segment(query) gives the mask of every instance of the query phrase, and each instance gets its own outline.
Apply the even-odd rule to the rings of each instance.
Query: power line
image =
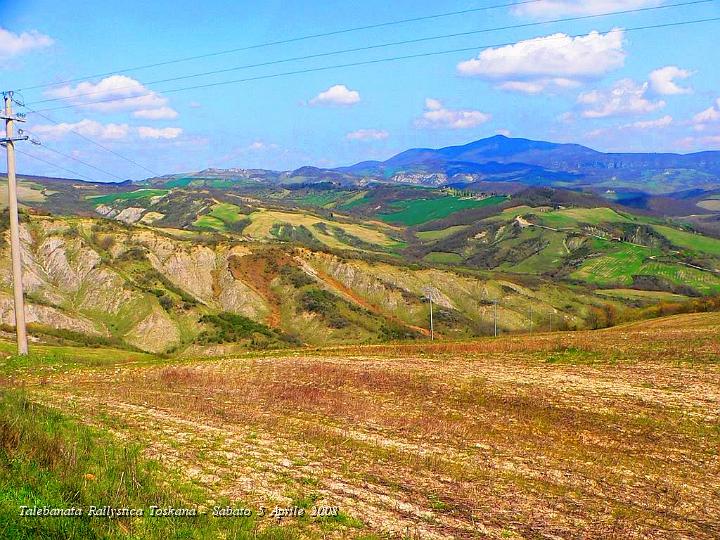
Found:
[[[573,17],[498,27],[432,36],[345,49],[288,58],[209,71],[150,81],[143,84],[145,86],[190,79],[261,67],[351,53],[438,40],[443,39],[460,37],[506,30],[526,28],[549,24],[577,21],[619,15],[624,15],[649,11],[702,4],[715,1],[716,0],[692,0],[686,2],[664,5]],[[68,100],[66,96],[43,99],[31,102],[31,105]],[[105,90],[96,90],[73,95],[73,99],[105,93]],[[113,88],[114,91],[137,89],[137,85]],[[127,99],[142,97],[145,93],[132,96],[128,96]]]
[[[39,142],[37,142],[38,145],[52,152],[61,156],[75,161],[81,164],[96,170],[102,173],[113,177],[122,181],[127,180],[113,173],[86,162],[80,159],[68,154],[66,154],[44,144]]]
[[[20,150],[16,149],[16,152],[36,160],[47,164],[51,166],[62,170],[78,177],[82,178],[91,182],[95,182],[92,178],[67,168],[25,152]]]
[[[227,85],[308,73],[318,72],[351,67],[355,67],[390,62],[478,50],[487,48],[514,45],[524,40],[515,41],[489,45],[482,45],[439,51],[391,57],[341,64],[311,68],[245,78],[170,89],[161,91],[165,94]],[[651,25],[622,29],[627,32],[674,27],[686,25],[720,21],[720,17],[708,18]],[[127,96],[93,101],[82,104],[84,106],[135,99],[139,96]],[[76,103],[37,110],[28,109],[29,113],[38,113],[77,107]],[[582,33],[572,35],[542,38],[549,40],[581,37],[588,34]]]
[[[73,129],[69,129],[70,132],[102,149],[142,169],[156,177],[161,175],[148,168],[132,159],[125,156],[98,142],[91,138],[86,136],[79,132]],[[37,111],[19,102],[18,105],[22,106],[30,113],[36,114],[55,125],[59,125],[61,124],[39,111]]]
[[[146,69],[228,54],[250,50],[284,44],[360,31],[381,28],[396,25],[435,19],[484,11],[509,7],[514,7],[541,2],[546,0],[524,0],[524,1],[487,6],[405,19],[350,28],[280,40],[262,43],[186,57],[107,72],[55,82],[44,83],[26,87],[18,90],[27,90],[54,86],[122,73]]]

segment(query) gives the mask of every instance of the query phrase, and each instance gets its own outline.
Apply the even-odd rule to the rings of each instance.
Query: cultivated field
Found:
[[[273,531],[271,538],[679,538],[708,539],[720,537],[720,313],[675,316],[596,332],[553,333],[479,340],[474,342],[373,346],[257,354],[245,357],[188,361],[124,359],[120,352],[113,361],[21,367],[5,366],[0,381],[5,388],[23,386],[30,399],[57,409],[82,422],[109,430],[121,443],[140,442],[147,457],[159,460],[167,477],[192,482],[196,489],[179,493],[177,502],[211,507],[221,500],[254,507],[336,505],[342,513],[331,521],[285,517]],[[257,519],[247,538],[277,525],[276,519]],[[115,534],[140,534],[131,520],[119,520]],[[102,477],[104,470],[88,470],[95,477]]]

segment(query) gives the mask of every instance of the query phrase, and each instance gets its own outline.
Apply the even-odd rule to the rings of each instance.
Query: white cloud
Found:
[[[351,90],[346,86],[342,84],[338,84],[330,87],[325,91],[320,93],[314,98],[309,101],[310,105],[345,105],[345,106],[357,104],[361,100],[359,92],[354,90]]]
[[[555,16],[570,15],[592,15],[654,6],[662,3],[662,0],[542,0],[537,2],[527,3],[517,7],[513,10],[516,15],[543,18]]]
[[[133,117],[153,120],[166,119],[174,119],[178,117],[178,113],[174,109],[165,106],[155,109],[141,109],[133,112]]]
[[[663,129],[672,125],[673,119],[671,116],[667,115],[658,119],[643,121],[638,121],[612,127],[595,129],[585,133],[585,137],[590,138],[596,138],[616,135],[621,132],[636,130],[654,130]]]
[[[624,125],[623,128],[630,129],[638,129],[642,130],[649,129],[657,129],[667,127],[673,123],[673,119],[671,115],[666,115],[662,117],[654,120],[638,121]]]
[[[464,129],[475,127],[484,123],[491,119],[491,115],[475,110],[446,109],[440,100],[430,98],[425,99],[425,111],[421,118],[417,119],[415,123],[417,127],[432,128]]]
[[[511,137],[512,134],[510,130],[506,129],[500,129],[496,131],[497,134],[502,135],[507,137]]]
[[[239,150],[244,151],[259,152],[273,149],[277,149],[279,146],[273,143],[267,143],[260,140],[256,140],[247,146]]]
[[[168,99],[149,89],[133,78],[121,75],[114,75],[105,78],[96,84],[89,82],[82,82],[74,87],[68,85],[46,91],[46,95],[64,99],[76,107],[107,113],[123,111],[131,111],[142,112],[142,118],[152,118],[148,116],[159,110],[164,111],[157,118],[169,118],[169,114],[174,111],[167,106]]]
[[[676,141],[676,145],[692,149],[704,149],[708,146],[715,146],[720,148],[720,135],[708,135],[710,136],[696,137],[686,137]]]
[[[585,107],[581,116],[588,118],[600,118],[614,116],[636,115],[649,113],[664,107],[666,103],[662,101],[652,101],[647,99],[646,94],[649,87],[648,83],[639,84],[630,79],[622,79],[614,84],[612,88],[603,90],[595,90],[581,94],[578,98],[578,102]]]
[[[692,121],[699,126],[701,126],[707,123],[717,122],[720,121],[720,98],[718,98],[715,104],[708,108],[698,113],[693,117]]]
[[[666,66],[655,70],[650,73],[649,77],[651,89],[656,93],[662,95],[674,95],[691,93],[693,89],[686,87],[680,87],[673,79],[685,79],[689,77],[693,74],[691,71],[680,68],[676,66]]]
[[[88,137],[108,140],[116,140],[125,139],[130,132],[130,127],[126,124],[113,124],[115,123],[103,124],[94,120],[84,119],[75,123],[61,123],[54,125],[37,125],[32,127],[31,132],[34,134],[51,139],[59,139],[74,131]]]
[[[584,36],[573,37],[560,33],[544,37],[527,40],[503,47],[484,49],[477,57],[459,63],[456,68],[461,75],[479,77],[496,83],[500,89],[536,94],[549,88],[562,89],[575,87],[585,81],[599,78],[609,72],[623,66],[626,54],[623,48],[624,33],[622,29],[615,29],[605,34],[594,31]]]
[[[0,64],[14,57],[32,50],[51,46],[54,42],[52,38],[36,31],[24,32],[17,34],[0,27]]]
[[[381,140],[389,138],[389,134],[386,130],[368,129],[359,129],[354,131],[347,133],[345,137],[348,140],[360,140],[364,141],[371,140]]]
[[[182,128],[172,127],[158,128],[142,126],[137,128],[138,135],[143,139],[174,139],[180,136],[183,132]]]

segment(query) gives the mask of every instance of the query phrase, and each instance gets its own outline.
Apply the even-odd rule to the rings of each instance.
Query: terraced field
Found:
[[[647,269],[644,263],[648,258],[659,254],[648,248],[626,244],[619,244],[615,250],[607,254],[586,260],[579,269],[572,273],[570,277],[601,285],[610,284],[618,284],[627,285],[632,283],[632,276],[645,273]],[[602,240],[596,240],[596,243],[611,244]]]
[[[575,539],[679,538],[712,539],[720,537],[720,313],[674,316],[602,331],[540,334],[465,342],[445,342],[295,351],[193,361],[147,360],[108,354],[106,362],[54,360],[53,365],[0,363],[0,393],[23,385],[30,400],[48,405],[78,421],[109,431],[118,444],[138,443],[173,482],[182,480],[195,486],[174,504],[209,509],[219,501],[253,508],[337,506],[341,514],[331,521],[302,517],[254,518],[236,538],[552,538]],[[112,538],[146,538],[136,519],[107,521]],[[79,493],[109,472],[96,468],[71,474],[89,474]],[[245,518],[207,518],[217,529]],[[33,486],[14,496],[33,501]]]

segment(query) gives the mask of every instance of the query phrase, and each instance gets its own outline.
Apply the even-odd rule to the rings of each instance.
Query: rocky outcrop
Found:
[[[25,308],[26,323],[35,323],[59,329],[63,329],[93,335],[107,335],[107,332],[98,330],[97,325],[91,321],[77,314],[69,315],[53,307],[34,304],[26,301]],[[0,298],[0,323],[13,326],[15,325],[14,304],[11,296],[2,295]]]
[[[143,350],[156,353],[163,352],[180,341],[180,333],[174,321],[161,309],[156,307],[136,325],[130,332],[125,335],[125,340],[129,343]]]

